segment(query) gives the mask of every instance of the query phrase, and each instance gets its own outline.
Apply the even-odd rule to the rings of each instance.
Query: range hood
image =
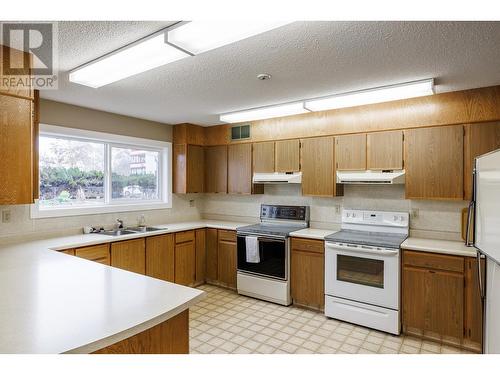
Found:
[[[254,173],[252,180],[254,184],[301,184],[302,174],[301,172],[295,172],[293,173]]]
[[[347,171],[343,172],[339,171],[337,173],[337,183],[348,184],[405,184],[405,170],[381,171],[372,171],[368,170],[366,171]]]

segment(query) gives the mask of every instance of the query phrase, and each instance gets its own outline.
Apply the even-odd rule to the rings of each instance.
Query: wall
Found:
[[[416,213],[410,220],[411,234],[416,236],[443,239],[460,240],[461,224],[461,209],[467,206],[467,202],[405,200],[404,185],[373,186],[345,185],[345,197],[328,198],[302,197],[300,191],[300,185],[266,185],[264,195],[238,196],[215,194],[207,194],[201,199],[200,206],[201,215],[205,218],[212,219],[233,220],[245,222],[258,222],[260,203],[275,204],[309,205],[311,210],[311,226],[322,228],[328,228],[338,229],[341,224],[341,208],[403,211]]]
[[[148,224],[158,224],[179,221],[195,220],[200,218],[199,208],[190,206],[189,200],[197,197],[191,196],[173,195],[173,209],[167,209],[96,215],[88,215],[58,218],[36,219],[30,219],[30,205],[6,206],[0,206],[0,211],[11,210],[11,223],[0,223],[0,243],[8,238],[15,240],[19,238],[25,239],[46,236],[77,233],[81,232],[83,226],[111,226],[118,217],[131,224],[135,224],[138,215],[144,213]],[[42,123],[117,134],[166,141],[172,141],[172,126],[90,109],[42,99],[40,103],[40,119]]]
[[[44,124],[64,126],[68,127],[109,133],[157,140],[162,141],[172,141],[172,130],[173,126],[165,124],[110,113],[44,99],[40,99],[40,122]]]

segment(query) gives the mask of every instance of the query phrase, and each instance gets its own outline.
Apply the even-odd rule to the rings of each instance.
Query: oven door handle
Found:
[[[362,253],[372,254],[377,255],[395,255],[399,254],[399,250],[398,249],[392,250],[382,249],[384,250],[378,250],[367,248],[350,246],[327,242],[326,245],[327,248],[337,250],[345,250],[353,252]]]

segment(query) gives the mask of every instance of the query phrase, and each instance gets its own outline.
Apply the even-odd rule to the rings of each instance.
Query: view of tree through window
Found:
[[[42,135],[39,140],[40,174],[40,205],[45,207],[54,206],[68,206],[77,205],[100,204],[104,203],[104,175],[105,145],[98,143],[46,136]]]
[[[159,200],[158,179],[158,174],[159,152],[136,149],[112,147],[111,158],[111,167],[112,175],[111,179],[112,185],[112,200]]]

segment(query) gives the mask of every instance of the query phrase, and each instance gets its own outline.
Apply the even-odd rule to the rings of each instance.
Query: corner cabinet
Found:
[[[404,250],[402,266],[402,324],[404,333],[480,352],[482,347],[482,329],[481,302],[478,289],[475,258],[467,258],[459,256]]]
[[[406,175],[406,199],[428,199],[463,200],[464,194],[464,154],[463,150],[464,144],[464,129],[462,125],[444,126],[431,128],[404,130],[404,148]]]
[[[310,196],[329,197],[343,195],[343,189],[342,185],[336,183],[335,156],[335,150],[334,137],[305,138],[300,141],[301,155],[302,183],[302,195]]]

